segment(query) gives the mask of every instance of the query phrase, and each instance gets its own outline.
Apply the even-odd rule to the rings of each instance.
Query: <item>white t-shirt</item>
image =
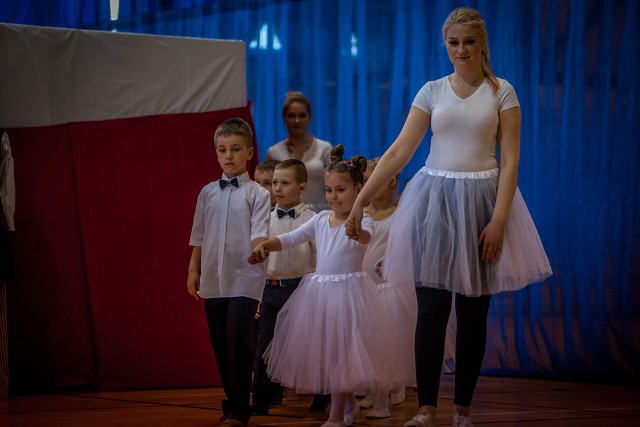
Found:
[[[306,206],[315,212],[328,208],[325,197],[324,174],[324,168],[331,163],[330,158],[330,154],[333,147],[330,143],[316,138],[309,149],[303,155],[301,160],[306,166],[308,177],[308,185],[306,190],[301,197]],[[275,144],[268,149],[265,158],[266,160],[273,159],[281,161],[292,158],[285,144],[286,139]]]
[[[430,150],[425,166],[433,169],[451,171],[482,171],[497,168],[496,152],[499,112],[520,106],[514,89],[505,79],[498,79],[499,88],[496,94],[487,78],[474,93],[465,99],[459,98],[452,89],[448,76],[438,80],[427,82],[416,95],[412,105],[424,111],[431,116],[432,135]]]
[[[371,239],[367,247],[363,262],[363,268],[376,283],[377,285],[385,282],[383,278],[376,272],[376,265],[384,257],[390,230],[393,215],[381,220],[372,221],[372,226],[375,231],[374,238]]]

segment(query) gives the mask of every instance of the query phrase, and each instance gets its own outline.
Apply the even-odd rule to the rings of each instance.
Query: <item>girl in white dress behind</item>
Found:
[[[388,314],[395,330],[403,344],[403,348],[408,349],[393,363],[412,367],[416,364],[413,350],[417,310],[414,286],[397,286],[384,280],[380,274],[380,269],[387,244],[390,226],[396,209],[398,180],[396,176],[385,185],[381,187],[369,206],[365,208],[365,213],[371,217],[373,221],[374,236],[369,243],[363,262],[363,267],[376,283]],[[358,402],[361,408],[372,408],[365,417],[374,419],[386,418],[390,416],[389,406],[400,404],[405,398],[405,386],[413,385],[414,381],[394,384],[392,390],[387,389],[367,390],[366,396]],[[371,159],[368,163],[364,176],[365,183],[377,164],[378,159]]]
[[[376,282],[382,298],[399,339],[403,344],[403,348],[410,349],[414,347],[417,312],[416,295],[414,284],[392,283],[382,278],[383,260],[396,209],[398,194],[397,195],[398,177],[394,176],[386,185],[381,187],[372,200],[370,205],[365,208],[365,213],[372,218],[375,234],[367,247],[363,263],[364,269]],[[415,378],[411,378],[411,382],[394,384],[393,390],[368,390],[366,395],[359,403],[360,408],[373,408],[366,414],[367,418],[381,419],[390,417],[389,406],[399,405],[405,398],[405,386],[415,386]],[[451,372],[454,366],[455,344],[455,314],[449,320],[445,349],[443,372]],[[415,366],[415,356],[413,351],[405,351],[400,358],[394,361],[395,365]],[[378,163],[379,158],[369,160],[364,176],[365,185]]]
[[[339,144],[332,152],[332,163],[325,171],[326,198],[332,210],[321,212],[296,230],[270,239],[257,246],[249,255],[249,263],[263,262],[271,251],[287,250],[306,241],[315,240],[317,252],[316,272],[306,276],[279,313],[268,361],[267,374],[281,384],[304,393],[331,393],[331,403],[329,418],[322,427],[339,427],[352,425],[359,408],[352,390],[365,389],[391,388],[393,384],[406,381],[413,375],[414,366],[399,366],[393,363],[406,348],[401,347],[374,280],[363,269],[363,260],[367,245],[374,234],[371,218],[365,214],[362,223],[362,232],[357,240],[347,239],[344,223],[363,184],[363,173],[366,169],[366,158],[357,155],[350,161],[343,161],[344,148]]]

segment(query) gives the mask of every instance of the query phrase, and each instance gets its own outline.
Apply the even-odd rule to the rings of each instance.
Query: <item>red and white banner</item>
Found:
[[[235,41],[207,40],[60,29],[0,24],[0,124],[9,134],[15,167],[16,196],[15,231],[11,237],[16,281],[8,286],[11,385],[17,392],[87,386],[104,390],[211,386],[220,384],[210,344],[201,301],[196,303],[186,292],[186,273],[190,251],[188,240],[197,194],[205,184],[220,177],[212,136],[217,125],[228,117],[240,116],[252,123],[246,97],[244,43]]]

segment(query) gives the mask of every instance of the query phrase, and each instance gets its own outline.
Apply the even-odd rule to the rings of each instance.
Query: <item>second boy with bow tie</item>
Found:
[[[260,308],[257,347],[254,371],[253,394],[253,412],[257,415],[268,415],[269,407],[281,403],[283,391],[279,384],[271,382],[266,373],[266,365],[262,357],[273,336],[278,313],[300,282],[303,276],[314,271],[316,257],[315,242],[311,241],[307,244],[301,245],[290,251],[275,252],[269,256],[266,282]],[[277,203],[270,216],[269,236],[274,236],[291,231],[299,227],[316,214],[307,208],[299,196],[307,189],[307,171],[303,162],[293,159],[288,159],[277,164],[273,173],[271,193]]]

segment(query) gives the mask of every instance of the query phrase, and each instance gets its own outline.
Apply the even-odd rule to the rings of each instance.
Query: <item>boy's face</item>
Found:
[[[261,185],[262,187],[266,189],[270,192],[271,202],[272,207],[276,205],[276,200],[273,193],[272,180],[274,172],[272,171],[260,171],[256,170],[254,176],[254,181]]]
[[[238,135],[234,135],[226,136],[220,135],[217,140],[216,147],[217,159],[225,175],[229,178],[239,176],[247,171],[247,161],[251,159],[254,151],[253,147],[247,147],[245,143],[244,138]]]
[[[272,183],[273,195],[277,202],[278,206],[284,209],[288,209],[293,207],[300,203],[300,194],[306,189],[307,185],[306,183],[298,183],[295,176],[295,170],[292,168],[284,168],[282,169],[276,168],[273,175]]]

